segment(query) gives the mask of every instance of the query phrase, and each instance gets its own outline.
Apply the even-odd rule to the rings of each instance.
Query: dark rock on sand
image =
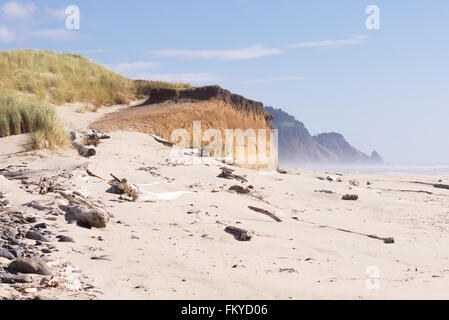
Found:
[[[46,237],[35,231],[28,231],[25,237],[28,239],[35,240],[43,242],[50,242],[50,240]]]
[[[1,248],[0,249],[0,257],[7,258],[5,259],[13,260],[15,258],[13,254],[9,251],[5,249]]]
[[[15,274],[0,274],[0,276],[1,282],[9,284],[22,283],[29,283],[33,282],[33,280],[31,276],[27,274],[19,274],[13,275]]]
[[[359,199],[359,196],[354,194],[346,194],[348,195],[344,195],[342,198],[342,200],[351,201],[355,201]]]
[[[31,274],[48,275],[52,275],[52,269],[48,266],[42,261],[37,259],[21,258],[19,258],[10,263],[8,267],[11,269],[21,273]]]
[[[72,238],[68,236],[62,235],[60,235],[56,237],[56,238],[60,239],[57,241],[62,242],[70,242],[75,243],[75,240]]]

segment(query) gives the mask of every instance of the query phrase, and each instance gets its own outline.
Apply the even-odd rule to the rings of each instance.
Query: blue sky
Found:
[[[369,154],[375,148],[390,164],[449,164],[449,0],[420,1],[414,0],[378,0],[264,1],[260,0],[196,1],[106,1],[102,0],[90,1],[30,1],[0,1],[0,50],[31,48],[80,53],[129,77],[190,82],[196,85],[218,84],[232,91],[275,107],[280,107],[304,122],[312,134],[333,131],[342,133],[355,146]],[[81,12],[80,31],[65,30],[65,7],[76,4]],[[365,11],[367,5],[377,5],[380,10],[380,30],[368,30],[364,24],[368,16]]]

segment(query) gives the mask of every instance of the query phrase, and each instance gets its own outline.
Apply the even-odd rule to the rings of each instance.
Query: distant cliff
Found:
[[[375,164],[383,164],[383,160],[379,154],[375,151],[369,156],[350,145],[341,134],[335,133],[324,133],[312,136],[303,123],[297,120],[292,116],[280,109],[276,109],[271,107],[265,107],[265,110],[274,116],[271,125],[279,130],[279,163],[318,164],[356,164],[360,165]]]

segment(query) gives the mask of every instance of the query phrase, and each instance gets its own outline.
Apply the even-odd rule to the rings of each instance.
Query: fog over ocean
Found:
[[[280,165],[281,169],[296,169],[312,171],[341,172],[339,173],[367,173],[390,174],[449,174],[449,164],[443,165],[394,165],[372,166],[344,165],[312,165],[308,164],[306,165],[302,164],[298,165],[290,164],[286,165],[281,163]]]

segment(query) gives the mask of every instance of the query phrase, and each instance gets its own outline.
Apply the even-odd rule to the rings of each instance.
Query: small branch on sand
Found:
[[[231,226],[228,226],[224,231],[234,236],[235,239],[239,241],[250,241],[252,237],[249,233],[249,232],[243,229]]]
[[[424,193],[430,195],[434,195],[434,193],[430,192],[431,191],[417,190],[410,190],[398,189],[400,190],[392,189],[378,189],[378,190],[390,192],[398,192],[415,193]]]
[[[253,211],[266,215],[273,219],[277,222],[281,222],[283,221],[274,214],[266,210],[251,206],[248,207],[248,208]]]
[[[94,177],[95,177],[102,180],[107,180],[105,179],[104,179],[93,173],[88,169],[86,167],[86,172],[89,176]]]
[[[164,145],[169,147],[173,147],[174,145],[174,143],[167,141],[156,135],[152,134],[149,135],[155,139],[155,141],[156,141]]]
[[[390,237],[384,238],[386,237],[380,237],[376,235],[371,235],[354,231],[344,229],[340,228],[337,228],[325,225],[321,225],[318,227],[322,228],[326,228],[344,232],[347,233],[356,234],[383,241],[386,244],[391,244],[395,243],[395,242],[394,238]]]
[[[438,184],[430,183],[415,181],[403,181],[401,182],[409,183],[425,185],[432,186],[435,188],[440,189],[445,189],[449,190],[449,185],[443,184]]]
[[[234,174],[234,170],[225,167],[221,167],[223,168],[219,168],[223,171],[218,175],[219,178],[230,179],[234,179],[244,183],[248,182],[247,179],[242,176]]]

